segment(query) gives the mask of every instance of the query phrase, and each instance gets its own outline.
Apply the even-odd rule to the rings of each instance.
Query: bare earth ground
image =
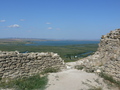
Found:
[[[48,84],[46,90],[120,90],[116,87],[112,86],[105,83],[104,80],[97,75],[93,73],[88,73],[84,71],[71,68],[70,66],[69,69],[63,70],[62,72],[54,73],[50,73],[48,76],[48,80],[49,78]]]

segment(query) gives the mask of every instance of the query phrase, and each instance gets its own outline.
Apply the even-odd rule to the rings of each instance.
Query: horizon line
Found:
[[[33,39],[46,40],[66,40],[79,41],[100,41],[100,39],[54,39],[50,38],[52,39],[42,38],[21,38],[13,37],[9,37],[7,38],[0,38],[1,39]]]

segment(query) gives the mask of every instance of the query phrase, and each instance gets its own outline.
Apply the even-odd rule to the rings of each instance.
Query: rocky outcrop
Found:
[[[11,79],[15,78],[24,77],[30,76],[41,72],[45,69],[48,68],[60,68],[65,67],[64,62],[57,53],[48,52],[44,53],[43,52],[41,53],[20,53],[17,51],[13,51],[9,52],[5,51],[0,51],[0,77],[2,80],[7,79]]]
[[[98,49],[96,53],[95,51],[95,54],[91,56],[89,56],[76,62],[77,65],[81,65],[85,66],[86,71],[87,70],[90,70],[95,72],[100,69],[105,73],[113,77],[115,80],[120,81],[120,29],[115,29],[117,30],[112,31],[106,35],[104,35],[102,36],[99,44],[99,48]]]

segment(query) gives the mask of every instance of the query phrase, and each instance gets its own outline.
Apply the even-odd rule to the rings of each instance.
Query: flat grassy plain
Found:
[[[51,52],[58,53],[62,58],[63,59],[67,62],[72,61],[79,60],[77,59],[82,58],[92,54],[97,50],[98,46],[98,44],[82,44],[74,45],[58,46],[45,46],[39,45],[35,46],[27,45],[25,44],[33,43],[29,40],[14,39],[12,40],[0,40],[0,50],[3,51],[14,51],[16,50],[22,53],[29,52]],[[91,53],[88,53],[89,52]]]

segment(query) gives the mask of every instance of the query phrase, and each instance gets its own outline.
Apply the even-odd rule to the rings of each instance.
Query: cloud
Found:
[[[0,20],[0,22],[5,22],[7,20]]]
[[[52,28],[52,27],[48,27],[49,30],[54,28]]]
[[[45,23],[48,24],[52,24],[49,22]]]
[[[21,27],[17,24],[12,25],[8,26],[8,27],[13,28],[17,28]]]
[[[25,21],[25,19],[20,19],[20,21]]]

